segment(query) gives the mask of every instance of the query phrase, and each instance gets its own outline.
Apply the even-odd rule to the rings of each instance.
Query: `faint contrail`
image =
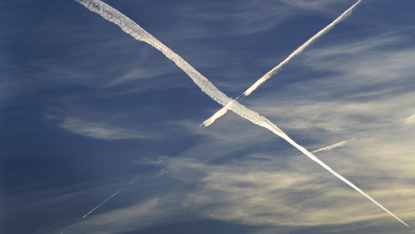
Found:
[[[315,150],[310,153],[313,153],[314,154],[318,152],[324,151],[328,151],[342,146],[350,140],[346,140],[341,142],[340,142],[326,147]]]
[[[160,163],[161,162],[168,157],[166,154],[165,156],[161,156],[158,158],[158,162],[156,164]]]
[[[303,147],[298,144],[294,141],[280,129],[269,120],[228,97],[218,89],[205,77],[196,70],[182,58],[147,32],[133,21],[115,9],[99,0],[75,0],[93,12],[97,13],[106,19],[116,24],[123,30],[138,40],[146,42],[157,49],[170,59],[190,77],[199,88],[217,102],[224,106],[228,106],[228,108],[237,114],[258,125],[268,129],[277,135],[281,137],[298,149],[311,159],[316,162],[344,182],[369,199],[392,216],[408,227],[411,227],[396,216],[373,199],[352,183],[337,173],[324,163]]]
[[[109,200],[114,197],[118,194],[128,186],[134,182],[137,179],[141,176],[141,174],[135,178],[126,186],[109,197],[97,206],[84,215],[83,217],[78,220],[66,229],[65,230],[61,232],[61,234],[65,233],[67,230],[71,228],[83,219],[87,217],[90,214],[101,206]]]
[[[354,9],[362,0],[358,0],[355,4],[350,7],[331,23],[317,33],[294,51],[284,60],[279,64],[263,76],[258,80],[241,95],[234,100],[237,100],[243,98],[250,95],[254,91],[262,84],[276,74],[281,68],[283,66],[287,63],[294,57],[303,51],[307,47],[316,40],[332,29],[336,24],[347,18],[351,14]],[[229,110],[227,106],[225,106],[218,111],[212,116],[201,124],[200,127],[204,128],[210,125],[223,115]]]

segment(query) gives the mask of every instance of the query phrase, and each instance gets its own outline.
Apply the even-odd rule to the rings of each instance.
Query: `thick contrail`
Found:
[[[126,186],[112,195],[102,202],[97,206],[84,215],[83,217],[78,220],[66,229],[60,233],[62,234],[64,233],[75,225],[83,219],[87,217],[90,214],[101,206],[109,200],[114,197],[118,194],[128,186],[131,184],[141,176],[141,173],[139,176],[135,178]]]
[[[291,144],[310,158],[326,169],[338,178],[359,192],[406,226],[412,228],[397,217],[349,181],[337,173],[307,150],[294,141],[287,135],[269,120],[228,97],[213,85],[210,81],[197,71],[182,58],[147,32],[133,21],[115,9],[99,0],[75,0],[93,12],[97,13],[109,21],[113,22],[126,32],[138,40],[146,42],[160,51],[168,58],[170,59],[190,77],[196,84],[199,88],[217,102],[224,106],[228,106],[228,108],[237,114],[258,125],[268,129],[277,135],[281,137]]]
[[[254,91],[262,84],[273,76],[287,63],[294,57],[303,51],[307,47],[319,38],[329,31],[338,23],[350,16],[352,12],[356,7],[362,0],[358,0],[355,4],[350,7],[331,23],[317,33],[294,51],[284,60],[279,64],[263,76],[258,80],[242,94],[234,100],[236,101],[241,98],[248,96]],[[200,127],[204,128],[210,125],[223,115],[229,110],[227,106],[225,106],[218,111],[212,116],[201,124]]]

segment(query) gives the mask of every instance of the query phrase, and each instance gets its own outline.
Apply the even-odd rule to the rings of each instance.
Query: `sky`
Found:
[[[112,23],[73,0],[7,0],[0,3],[0,233],[11,234],[42,233],[131,234],[188,233],[289,234],[352,233],[407,234],[415,233],[281,138],[230,111],[205,129],[199,126],[222,107],[203,92],[180,68],[149,44],[136,40]],[[406,0],[362,0],[353,13],[291,60],[275,75],[249,96],[238,102],[270,120],[296,142],[311,152],[339,143],[333,147],[316,152],[315,156],[346,178],[409,225],[415,227],[415,130],[415,27],[415,2]],[[229,97],[236,98],[262,76],[276,66],[306,41],[330,23],[357,1],[353,0],[207,0],[106,0],[105,2],[127,16],[179,55]]]

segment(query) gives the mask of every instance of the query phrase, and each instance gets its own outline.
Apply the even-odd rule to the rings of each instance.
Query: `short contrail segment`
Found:
[[[156,164],[160,163],[168,157],[167,155],[163,156],[160,156],[158,159],[157,163]]]
[[[141,173],[139,176],[135,178],[126,186],[109,197],[97,206],[84,215],[83,217],[78,220],[66,229],[60,233],[62,234],[64,233],[75,225],[83,219],[87,217],[90,214],[101,206],[109,200],[114,197],[131,184],[141,176]]]
[[[358,0],[355,4],[350,7],[331,23],[321,30],[290,54],[288,57],[258,80],[242,94],[235,99],[235,101],[242,99],[250,95],[254,91],[262,84],[273,76],[287,63],[294,57],[302,52],[302,51],[316,40],[332,29],[335,25],[350,16],[352,12],[361,1],[362,0]],[[200,127],[204,128],[210,125],[225,114],[229,110],[227,106],[224,107],[218,111],[208,119],[203,122]]]
[[[348,142],[348,140],[346,140],[341,142],[340,142],[326,147],[315,150],[310,153],[313,153],[314,154],[318,152],[325,151],[329,151],[336,148],[343,146],[344,144]]]
[[[338,178],[359,192],[406,226],[412,228],[365,193],[352,183],[337,173],[307,150],[294,141],[287,135],[269,120],[255,112],[249,109],[232,99],[228,97],[218,89],[205,77],[196,70],[182,58],[147,32],[133,21],[115,9],[99,0],[74,0],[85,6],[87,9],[100,15],[104,18],[116,24],[124,31],[136,39],[147,43],[162,52],[165,56],[171,60],[188,75],[199,88],[213,99],[223,106],[227,106],[231,110],[242,117],[258,125],[268,129],[277,135],[281,137],[298,149],[311,159],[326,169]]]

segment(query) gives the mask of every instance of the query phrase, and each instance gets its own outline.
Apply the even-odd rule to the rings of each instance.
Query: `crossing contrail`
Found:
[[[356,7],[362,0],[358,0],[355,4],[350,7],[331,23],[317,33],[294,51],[284,60],[279,64],[259,79],[241,95],[234,100],[236,101],[250,95],[254,91],[262,84],[273,76],[287,63],[294,57],[303,51],[307,47],[319,38],[329,31],[338,23],[350,16],[352,12]],[[218,111],[208,119],[203,122],[199,127],[205,128],[213,123],[219,118],[226,114],[229,109],[226,105]]]
[[[83,217],[78,220],[66,229],[60,233],[62,234],[64,233],[78,223],[83,219],[87,217],[90,214],[101,206],[109,200],[114,197],[118,194],[128,186],[131,184],[141,176],[141,173],[139,176],[135,178],[126,186],[112,195],[102,202],[97,206],[84,215]]]
[[[168,58],[171,60],[189,76],[198,87],[209,96],[220,104],[227,107],[235,113],[248,120],[271,131],[277,135],[284,139],[311,159],[327,170],[335,176],[366,197],[406,226],[412,228],[396,216],[348,180],[333,170],[328,166],[303,147],[294,141],[280,129],[269,120],[232,99],[227,96],[218,89],[205,77],[196,70],[182,58],[147,32],[133,21],[115,9],[99,0],[75,0],[85,6],[87,9],[100,15],[104,18],[116,24],[124,31],[132,36],[136,39],[147,43],[161,52]]]

